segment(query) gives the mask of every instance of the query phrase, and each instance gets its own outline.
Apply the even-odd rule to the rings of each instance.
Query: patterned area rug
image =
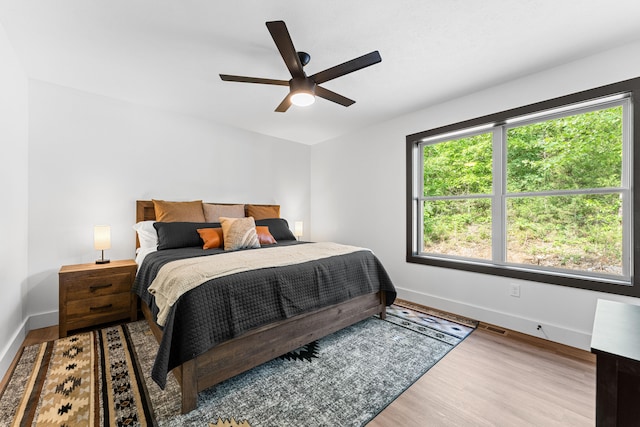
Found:
[[[138,371],[129,335],[121,325],[93,332],[83,333],[25,348],[15,371],[0,401],[0,423],[14,418],[13,425],[71,426],[148,425],[151,418],[149,402],[145,401],[144,385],[139,382],[142,377]]]
[[[387,322],[373,317],[273,360],[199,394],[197,410],[180,416],[180,389],[172,375],[163,391],[149,378],[157,344],[145,321],[107,328],[25,348],[0,401],[0,424],[8,425],[79,426],[134,425],[235,427],[284,426],[358,426],[365,425],[474,329],[445,320],[436,325],[412,310],[391,306]]]
[[[459,323],[459,318],[457,318],[458,322],[447,319],[446,317],[450,317],[446,313],[438,312],[436,316],[433,311],[429,313],[428,312],[416,311],[404,306],[395,304],[387,308],[388,321],[410,328],[438,339],[449,339],[452,344],[457,344],[456,338],[463,339],[477,327],[477,322],[467,320],[465,324]]]
[[[422,305],[398,298],[396,298],[394,305],[391,307],[402,308],[407,308],[411,311],[416,311],[418,314],[432,316],[438,319],[442,319],[466,326],[474,329],[478,327],[478,321],[461,316]]]

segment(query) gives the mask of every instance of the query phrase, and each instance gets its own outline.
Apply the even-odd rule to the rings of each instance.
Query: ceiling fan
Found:
[[[305,106],[310,105],[315,101],[315,95],[347,107],[355,103],[355,101],[320,86],[319,85],[333,79],[381,62],[380,52],[375,51],[309,76],[304,72],[303,68],[310,60],[310,55],[304,51],[296,52],[285,23],[281,21],[265,22],[268,29],[292,77],[291,81],[220,74],[222,81],[228,81],[274,85],[289,86],[290,92],[274,111],[279,112],[286,112],[291,105]]]

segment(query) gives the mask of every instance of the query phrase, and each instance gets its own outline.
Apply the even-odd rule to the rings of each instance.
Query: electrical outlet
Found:
[[[510,283],[509,286],[509,294],[510,296],[519,298],[520,296],[520,284],[514,283]]]

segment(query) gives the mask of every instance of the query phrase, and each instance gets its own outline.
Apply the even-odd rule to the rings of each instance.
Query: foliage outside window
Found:
[[[407,261],[632,295],[640,293],[633,286],[635,227],[632,184],[634,166],[632,145],[634,88],[639,84],[637,79],[630,81],[414,135],[407,136],[408,201]]]

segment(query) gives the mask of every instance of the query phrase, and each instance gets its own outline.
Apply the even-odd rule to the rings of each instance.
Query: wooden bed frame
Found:
[[[197,408],[197,393],[286,353],[374,315],[379,314],[383,320],[386,316],[385,293],[381,291],[354,298],[348,301],[309,312],[251,330],[238,337],[222,343],[195,358],[184,363],[172,371],[180,384],[182,391],[182,414]],[[136,201],[136,222],[156,219],[152,201]],[[142,311],[159,343],[162,336],[162,331],[153,318],[150,308],[142,301]]]

